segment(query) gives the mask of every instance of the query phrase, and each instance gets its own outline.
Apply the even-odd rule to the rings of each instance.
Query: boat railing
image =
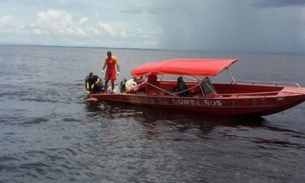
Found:
[[[296,86],[300,88],[301,87],[298,83],[288,82],[274,82],[270,81],[272,82],[265,81],[267,82],[263,81],[259,81],[247,80],[240,80],[238,81],[232,81],[231,84],[239,84],[241,83],[254,85],[265,84],[277,86]]]
[[[250,92],[242,93],[217,93],[217,96],[226,97],[231,97],[233,96],[238,98],[238,97],[255,96],[265,97],[264,96],[276,95],[280,92],[293,93],[292,91],[288,91],[284,90],[286,91],[272,91],[256,92],[248,93]],[[178,96],[179,93],[185,92],[185,90],[177,93],[178,92],[173,93],[163,89],[155,85],[149,83],[145,83],[148,85],[152,86],[152,87],[169,95],[176,96]],[[190,90],[191,90],[201,85],[199,84],[194,86],[193,86],[187,89]],[[205,94],[203,93],[203,95],[207,95]]]
[[[250,96],[266,96],[275,95],[279,93],[279,91],[268,91],[266,92],[261,92],[245,93],[222,93],[218,95],[221,95],[223,97],[229,97],[233,96],[237,97]]]
[[[200,84],[199,82],[198,84],[191,87],[185,90],[177,92],[174,92],[168,91],[162,88],[152,84],[148,82],[146,82],[146,84],[156,89],[165,93],[169,95],[176,96],[180,96],[178,95],[186,91],[190,91],[195,88],[201,85]]]
[[[169,94],[170,95],[177,96],[175,94],[161,88],[148,82],[146,82],[146,84],[158,90],[163,91],[163,92]]]

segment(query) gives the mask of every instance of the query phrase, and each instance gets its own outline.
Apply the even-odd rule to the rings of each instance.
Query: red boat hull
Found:
[[[254,116],[261,116],[273,114],[288,109],[305,101],[305,94],[292,94],[264,96],[241,96],[217,97],[213,98],[197,97],[198,96],[186,97],[180,97],[165,95],[157,95],[135,94],[118,93],[116,94],[99,93],[90,95],[98,100],[107,101],[122,102],[140,105],[144,105],[158,108],[162,108],[196,112],[204,114],[220,115],[229,116],[241,116],[245,115]]]

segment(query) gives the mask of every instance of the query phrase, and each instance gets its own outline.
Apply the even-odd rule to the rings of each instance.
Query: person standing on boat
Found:
[[[94,75],[91,71],[87,77],[86,76],[85,82],[85,86],[87,90],[91,93],[96,93],[101,92],[103,85],[102,81],[100,79],[97,75]]]
[[[102,69],[102,73],[104,73],[104,70],[107,66],[105,77],[105,92],[107,89],[108,85],[108,81],[111,80],[111,90],[113,93],[114,87],[114,82],[116,79],[116,74],[119,75],[119,72],[120,68],[119,63],[116,57],[111,55],[113,54],[109,51],[107,53],[107,57],[105,59],[104,65]],[[115,66],[115,64],[117,67],[117,72]]]

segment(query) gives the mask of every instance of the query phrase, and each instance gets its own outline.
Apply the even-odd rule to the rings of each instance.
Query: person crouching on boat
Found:
[[[128,92],[135,92],[135,88],[137,85],[137,83],[136,83],[134,78],[130,78],[132,79],[127,80],[125,84],[125,90]]]
[[[86,90],[90,92],[91,93],[96,93],[101,92],[103,87],[103,83],[100,78],[96,75],[94,75],[91,71],[88,76],[87,76],[85,80],[85,84]]]
[[[125,86],[121,88],[124,88],[124,92],[129,93],[134,93],[143,92],[145,91],[145,87],[146,83],[144,78],[143,77],[137,78],[138,77],[135,77],[131,78],[127,80],[124,77],[125,81],[124,84]]]

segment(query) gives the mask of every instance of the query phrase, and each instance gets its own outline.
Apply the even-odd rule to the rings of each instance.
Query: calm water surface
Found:
[[[304,166],[305,162],[305,103],[283,112],[258,119],[238,119],[210,116],[184,112],[169,111],[133,105],[98,102],[89,104],[81,102],[80,98],[85,97],[84,79],[90,71],[99,74],[107,49],[22,46],[0,46],[0,183],[15,182],[37,183],[46,182],[71,182],[122,183],[129,182],[166,183],[222,182],[226,183],[263,182],[305,182]],[[121,74],[118,78],[129,77],[129,69],[142,62],[181,57],[239,58],[239,62],[230,68],[236,80],[259,80],[296,82],[305,87],[305,56],[295,55],[271,55],[214,53],[144,50],[112,49],[113,54],[118,58],[121,64]]]

